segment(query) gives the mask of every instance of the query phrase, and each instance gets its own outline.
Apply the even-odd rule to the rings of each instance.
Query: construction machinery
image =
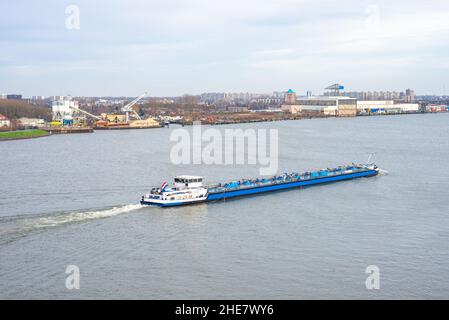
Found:
[[[133,109],[133,106],[144,97],[148,94],[145,91],[145,93],[136,98],[129,103],[122,107],[121,110],[124,114],[102,114],[102,120],[96,121],[95,129],[136,129],[155,128],[162,126],[159,122],[154,119],[150,117],[146,119],[142,119],[138,113]],[[136,119],[130,120],[131,115]]]
[[[77,107],[68,106],[70,107],[68,108],[75,110],[73,111],[77,111],[89,116],[97,120],[102,120],[102,118],[98,116],[92,114]]]
[[[111,113],[103,113],[99,116],[86,111],[79,108],[78,103],[70,97],[66,99],[65,97],[55,100],[53,107],[53,120],[66,127],[75,125],[73,123],[81,124],[86,123],[86,117],[81,118],[75,116],[81,114],[82,114],[95,120],[94,129],[126,129],[149,128],[161,127],[159,122],[152,118],[142,119],[140,115],[132,107],[148,94],[145,91],[145,93],[141,95],[125,105],[121,107],[121,114]]]
[[[129,117],[131,112],[138,120],[142,120],[142,119],[139,115],[132,107],[139,101],[148,94],[147,93],[146,91],[145,93],[141,95],[123,107],[121,108],[122,112],[125,112],[125,122],[128,123],[129,123],[130,119]]]

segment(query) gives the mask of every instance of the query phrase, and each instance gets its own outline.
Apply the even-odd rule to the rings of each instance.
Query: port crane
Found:
[[[130,113],[132,113],[137,119],[142,120],[142,119],[139,115],[132,107],[140,100],[147,95],[147,91],[145,93],[136,98],[132,101],[126,105],[121,108],[121,112],[125,112],[126,123],[130,122],[129,121]],[[79,112],[97,120],[103,120],[101,117],[88,112],[77,107],[70,106],[68,107],[76,112]]]
[[[340,84],[334,84],[330,86],[325,88],[325,90],[329,90],[332,95],[335,96],[340,96],[340,91],[343,90],[344,90],[344,86]]]
[[[129,121],[129,116],[131,112],[137,119],[142,120],[142,119],[139,115],[132,107],[139,101],[148,94],[147,93],[146,91],[145,93],[141,95],[123,107],[121,108],[122,112],[125,112],[125,116],[127,124]]]

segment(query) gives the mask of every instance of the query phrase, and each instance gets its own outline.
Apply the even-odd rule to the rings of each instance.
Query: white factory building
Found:
[[[358,114],[377,114],[398,113],[411,113],[419,111],[419,104],[411,103],[396,103],[392,100],[380,100],[376,101],[357,101],[357,110]]]
[[[46,124],[44,119],[34,118],[29,118],[23,117],[19,119],[19,124],[20,122],[21,127],[28,128],[35,128],[44,127]]]
[[[71,96],[63,97],[65,96],[56,96],[54,97],[53,98],[52,109],[52,113],[53,121],[61,121],[64,119],[71,119],[75,110],[78,109],[78,102],[74,100]]]
[[[304,111],[317,111],[329,116],[350,116],[374,114],[414,113],[419,111],[420,107],[418,103],[397,103],[393,100],[358,100],[355,98],[343,96],[308,96],[306,97],[295,97],[295,101],[289,101],[282,105],[282,111],[294,114]]]
[[[295,103],[286,104],[282,105],[282,110],[293,114],[298,113],[304,111],[313,111],[322,112],[327,115],[340,116],[356,116],[356,99],[354,98],[339,96],[308,96],[306,97],[301,97],[296,99]]]

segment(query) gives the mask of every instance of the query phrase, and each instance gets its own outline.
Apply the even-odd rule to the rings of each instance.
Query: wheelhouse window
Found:
[[[194,178],[188,179],[180,178],[176,178],[174,179],[175,183],[183,183],[181,184],[195,183],[202,182],[202,178]]]

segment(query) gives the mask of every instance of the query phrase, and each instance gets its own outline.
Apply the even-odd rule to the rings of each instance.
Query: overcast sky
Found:
[[[155,0],[102,1],[72,0],[9,1],[1,0],[0,5],[0,93],[20,93],[26,95],[88,95],[135,96],[147,91],[154,96],[193,94],[204,92],[272,92],[292,88],[303,95],[308,89],[319,95],[326,86],[338,82],[351,91],[372,90],[403,90],[409,87],[414,88],[418,94],[449,94],[449,1],[387,0],[372,1],[358,0],[324,1],[310,0]],[[73,28],[76,18],[66,11],[68,5],[76,5],[79,10],[79,29]]]

